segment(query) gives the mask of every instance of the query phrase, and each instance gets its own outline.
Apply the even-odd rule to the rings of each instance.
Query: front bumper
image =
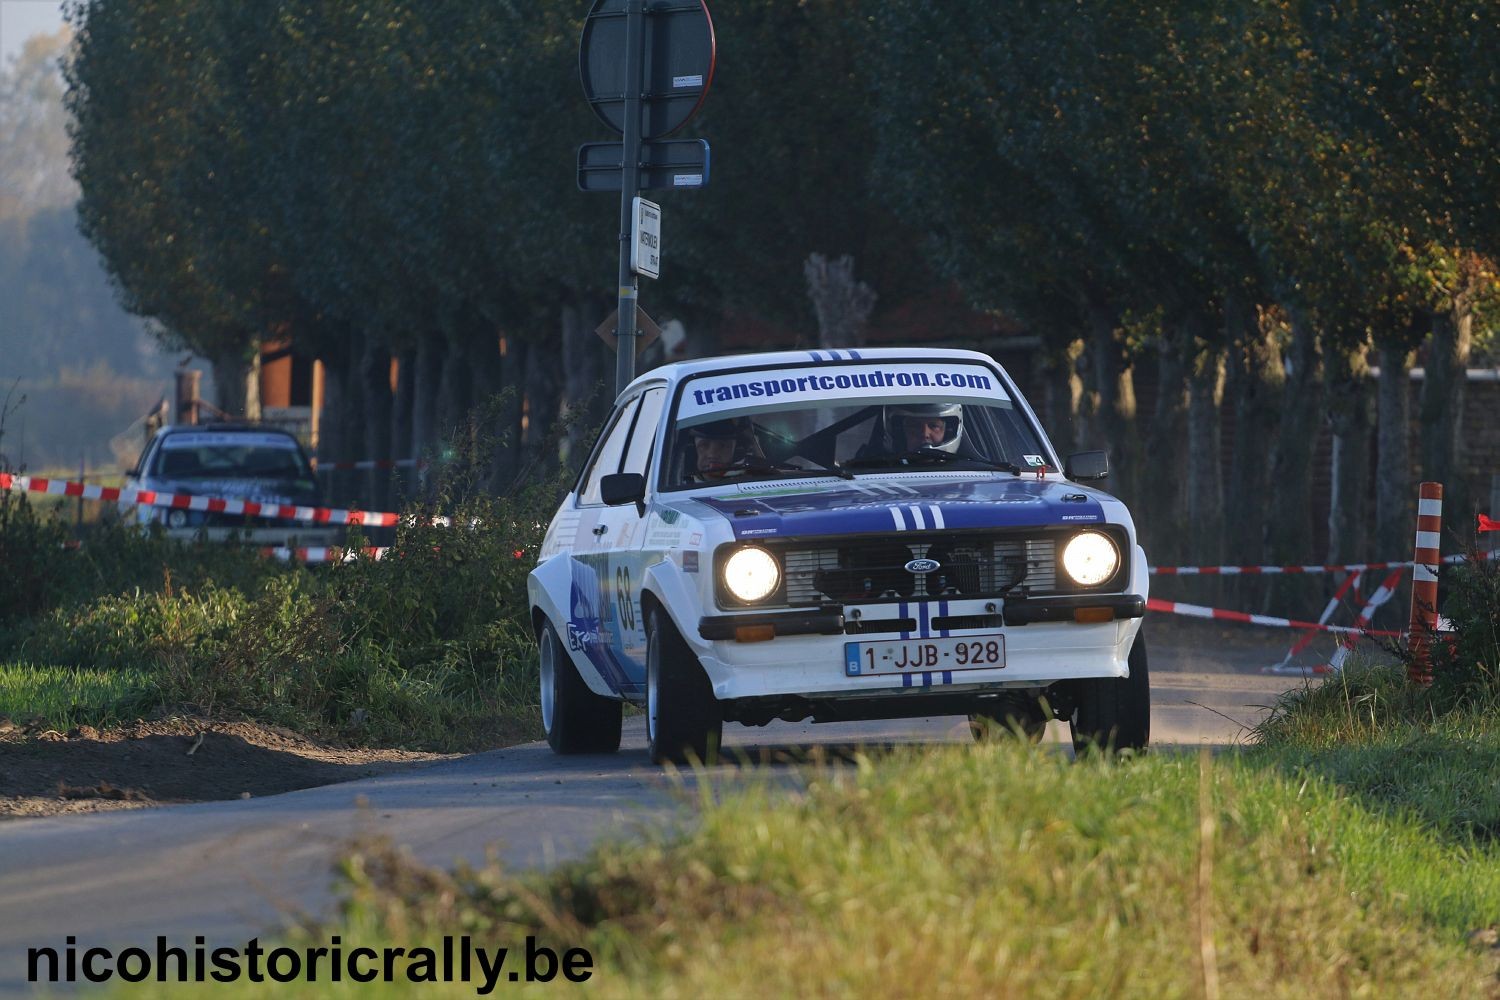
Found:
[[[1073,598],[1027,602],[1026,625],[995,601],[915,602],[844,607],[840,612],[767,613],[703,618],[693,645],[720,701],[787,695],[819,700],[868,698],[940,688],[956,693],[1044,687],[1061,680],[1128,676],[1127,658],[1145,607],[1140,597],[1115,597],[1088,601],[1088,607],[1110,606],[1113,619],[1083,624],[1073,619]],[[915,642],[929,637],[1004,636],[1005,666],[973,670],[935,670],[855,676],[845,674],[845,643],[902,639]],[[768,641],[743,642],[732,639],[735,624],[774,624],[777,635]],[[975,628],[942,628],[953,623],[975,623]]]

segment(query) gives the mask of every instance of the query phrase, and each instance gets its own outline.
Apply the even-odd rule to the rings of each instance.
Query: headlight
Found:
[[[187,511],[183,509],[171,509],[166,516],[166,522],[169,527],[174,528],[181,528],[187,525],[189,517]]]
[[[1113,540],[1100,532],[1088,531],[1076,535],[1065,544],[1062,555],[1063,566],[1066,573],[1077,585],[1089,587],[1098,585],[1113,577],[1120,564],[1119,552]]]
[[[738,600],[747,603],[754,603],[765,599],[775,593],[780,581],[780,570],[776,559],[765,549],[754,547],[746,547],[738,550],[725,561],[722,572],[723,584],[730,594]]]

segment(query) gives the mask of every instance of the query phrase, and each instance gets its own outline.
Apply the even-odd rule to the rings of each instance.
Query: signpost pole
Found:
[[[636,312],[638,297],[638,278],[631,265],[635,225],[633,201],[639,191],[639,166],[641,159],[641,115],[644,14],[644,0],[626,0],[626,54],[620,219],[619,267],[616,387],[617,396],[625,390],[635,376],[636,342]]]

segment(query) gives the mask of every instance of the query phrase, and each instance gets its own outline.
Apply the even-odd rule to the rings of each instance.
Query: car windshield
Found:
[[[934,467],[1019,472],[1047,465],[1046,451],[1032,427],[991,369],[973,362],[947,361],[815,366],[769,371],[718,373],[688,379],[679,395],[663,475],[663,487],[681,489],[746,478],[772,478],[905,470]]]
[[[155,462],[154,474],[168,479],[249,479],[299,481],[313,481],[313,473],[294,439],[277,435],[263,434],[238,436],[221,434],[173,435],[164,442]]]

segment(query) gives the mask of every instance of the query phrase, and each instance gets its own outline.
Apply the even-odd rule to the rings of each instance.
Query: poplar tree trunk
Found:
[[[1136,484],[1139,476],[1141,447],[1136,429],[1137,409],[1133,371],[1121,340],[1117,314],[1097,300],[1089,306],[1089,350],[1091,357],[1089,368],[1094,378],[1100,439],[1097,446],[1107,448],[1110,459],[1110,492],[1132,505],[1137,497]]]
[[[259,344],[252,344],[251,352],[248,356],[237,353],[215,358],[212,365],[217,407],[231,419],[238,420],[259,421],[262,415],[259,388],[260,364]]]
[[[1371,556],[1376,561],[1401,560],[1403,549],[1409,549],[1415,492],[1411,465],[1410,442],[1410,367],[1411,353],[1404,344],[1382,346],[1379,351],[1377,473],[1375,536]]]
[[[470,359],[471,345],[461,331],[456,337],[450,334],[441,367],[437,404],[437,430],[439,442],[446,441],[461,433],[474,405],[472,367]]]
[[[359,459],[364,446],[363,419],[365,408],[366,386],[362,370],[362,345],[351,335],[348,353],[350,360],[342,369],[343,403],[338,412],[342,447],[337,461],[350,461]],[[333,478],[334,491],[339,506],[368,505],[363,493],[362,478],[356,470],[335,471]]]
[[[528,475],[546,476],[557,468],[559,455],[553,432],[557,426],[560,415],[560,398],[559,359],[556,351],[548,349],[546,345],[531,344],[526,354],[525,372],[527,425],[523,446],[524,464]]]
[[[1267,539],[1272,564],[1303,564],[1313,559],[1312,465],[1322,398],[1321,359],[1316,331],[1307,315],[1296,307],[1287,307],[1293,337],[1284,360],[1285,379],[1280,421],[1275,437],[1271,466],[1277,500],[1274,510],[1268,512]],[[1267,611],[1302,615],[1321,589],[1315,581],[1293,575],[1274,576],[1268,589]]]
[[[409,348],[401,352],[397,360],[397,384],[393,400],[390,425],[391,442],[391,457],[398,460],[414,458],[415,454],[412,445],[412,424],[415,383],[416,350]],[[414,496],[413,484],[419,480],[420,471],[407,466],[395,469],[391,478],[393,492],[400,502]]]
[[[1082,392],[1082,384],[1077,374],[1075,363],[1083,348],[1083,340],[1072,340],[1060,349],[1043,349],[1034,354],[1037,380],[1042,387],[1042,408],[1040,416],[1044,423],[1044,430],[1063,457],[1079,449],[1076,428],[1077,411]]]
[[[1225,351],[1221,344],[1199,337],[1195,341],[1190,370],[1188,393],[1188,448],[1186,522],[1193,556],[1200,564],[1217,565],[1224,560],[1224,484],[1221,454],[1222,434],[1220,411],[1225,377]],[[1217,577],[1202,586],[1206,600],[1217,601],[1222,591]]]
[[[1461,432],[1467,384],[1466,371],[1472,347],[1472,290],[1466,289],[1455,297],[1451,308],[1432,315],[1432,332],[1420,401],[1421,455],[1424,480],[1442,483],[1444,487],[1444,515],[1446,525],[1464,524],[1471,516],[1467,485],[1463,478],[1463,443]]]
[[[362,418],[363,455],[367,460],[380,461],[392,458],[391,432],[393,401],[390,379],[391,355],[385,347],[366,336],[359,362],[359,376],[362,382],[363,409]],[[392,470],[375,468],[365,472],[363,493],[370,508],[381,511],[388,510],[391,492]]]
[[[342,459],[347,452],[343,414],[347,407],[345,396],[345,362],[340,358],[324,357],[323,361],[324,381],[322,410],[319,417],[319,437],[317,454],[320,462],[320,483],[329,501],[333,502],[337,495],[338,485],[338,474],[331,466]]]
[[[814,308],[819,330],[818,346],[834,348],[857,347],[864,345],[869,317],[878,298],[874,290],[854,277],[854,264],[852,256],[844,255],[831,262],[823,254],[813,253],[804,261],[803,268],[809,295]]]
[[[417,458],[434,459],[438,438],[437,404],[445,344],[443,338],[433,331],[421,335],[416,348],[413,378],[412,433],[411,454]]]
[[[562,355],[552,359],[562,370],[562,402],[570,421],[564,438],[563,459],[570,467],[578,467],[586,458],[589,450],[615,400],[614,383],[615,354],[593,333],[603,318],[602,311],[596,303],[586,296],[578,295],[561,309]]]
[[[507,493],[515,487],[521,438],[524,354],[519,353],[521,344],[514,336],[502,335],[497,346],[495,373],[497,381],[492,420],[494,450],[488,487],[491,493],[500,494]]]
[[[1225,500],[1226,532],[1226,559],[1233,564],[1263,564],[1266,559],[1266,528],[1275,505],[1271,501],[1271,453],[1264,433],[1279,421],[1284,375],[1275,326],[1261,322],[1246,299],[1231,296],[1224,307],[1228,347],[1226,391],[1234,402],[1235,433]],[[1245,607],[1264,593],[1264,585],[1256,578],[1238,580],[1233,588],[1236,608]]]
[[[1368,528],[1367,493],[1372,415],[1365,341],[1329,350],[1325,358],[1327,409],[1333,440],[1331,463],[1332,479],[1327,560],[1334,563],[1365,561],[1368,557]]]
[[[1161,337],[1157,343],[1157,398],[1147,442],[1146,463],[1151,471],[1142,474],[1137,525],[1141,532],[1143,546],[1152,565],[1176,565],[1183,552],[1182,514],[1185,496],[1185,478],[1180,471],[1185,458],[1187,407],[1187,369],[1178,346],[1171,337]]]

